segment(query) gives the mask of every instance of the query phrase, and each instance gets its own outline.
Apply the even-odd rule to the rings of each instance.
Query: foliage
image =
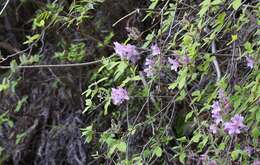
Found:
[[[85,164],[90,161],[94,164],[210,164],[250,164],[259,159],[260,115],[260,81],[259,62],[260,42],[259,1],[223,0],[184,1],[180,0],[161,1],[157,0],[136,1],[100,0],[80,0],[76,1],[31,2],[36,6],[36,10],[24,24],[30,24],[29,28],[20,34],[12,32],[19,40],[18,49],[11,49],[0,42],[0,48],[4,47],[2,63],[10,68],[1,72],[0,97],[0,164],[12,162],[18,164],[32,157],[34,164]],[[17,2],[17,12],[28,2]],[[119,14],[112,8],[116,3],[123,12]],[[117,22],[112,29],[110,22]],[[122,89],[113,94],[113,89]],[[103,8],[110,10],[107,14]],[[117,19],[112,18],[114,12]],[[11,56],[7,51],[14,52]],[[120,100],[115,104],[115,98]],[[86,65],[93,60],[93,64]],[[9,149],[9,143],[13,148]],[[109,19],[102,22],[104,18]]]

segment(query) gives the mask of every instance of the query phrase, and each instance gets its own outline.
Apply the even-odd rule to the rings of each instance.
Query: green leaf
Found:
[[[180,72],[178,79],[178,88],[179,90],[183,88],[186,84],[187,74],[188,70],[186,67],[185,69],[180,71],[179,74]]]
[[[218,149],[222,151],[225,149],[226,145],[225,143],[221,143],[220,145],[219,143]]]
[[[259,108],[256,112],[256,121],[259,122],[260,122],[260,112]]]
[[[114,76],[114,80],[117,80],[125,71],[128,66],[128,63],[124,61],[121,61],[119,65],[117,66],[117,70],[115,72]]]
[[[193,113],[193,111],[192,111],[188,113],[185,118],[185,122],[186,122],[192,117]]]
[[[241,0],[233,0],[232,4],[231,4],[234,10],[237,10],[241,5]]]
[[[108,108],[111,104],[111,98],[109,98],[108,101],[107,100],[104,106],[104,115],[107,115],[108,113]]]
[[[16,60],[12,60],[10,64],[11,66],[11,72],[14,73],[16,72],[18,64],[17,66],[17,64]]]
[[[84,113],[89,110],[92,106],[92,100],[90,99],[86,99],[85,102],[85,106],[86,106],[83,112]]]
[[[255,126],[252,131],[252,136],[256,139],[260,136],[260,132],[258,128],[256,127],[258,126]]]
[[[218,5],[224,3],[223,0],[213,0],[215,1],[211,2],[211,5]]]
[[[232,161],[233,160],[237,160],[239,156],[240,152],[240,150],[235,150],[231,152]]]
[[[178,83],[176,82],[174,82],[170,84],[169,85],[168,89],[175,89],[177,87]]]
[[[179,156],[179,161],[183,164],[185,164],[186,153],[185,152],[181,152]]]
[[[42,36],[40,34],[36,34],[32,36],[26,36],[27,40],[28,41],[26,41],[22,44],[30,44],[34,42],[40,38]]]
[[[181,142],[187,142],[187,138],[184,136],[180,138],[175,139],[178,141]]]
[[[157,157],[161,157],[162,155],[162,150],[160,146],[158,146],[154,149],[153,154],[156,155]]]
[[[238,39],[238,36],[236,35],[232,35],[231,38],[232,38],[230,42],[227,43],[227,45],[229,45]]]
[[[210,8],[211,0],[204,0],[201,4],[201,8],[198,14],[199,14],[199,18],[200,17],[204,16],[209,9]]]
[[[199,133],[197,133],[192,137],[191,141],[195,142],[196,143],[197,143],[201,140],[199,139],[203,136]]]
[[[86,137],[85,138],[85,142],[90,143],[92,139],[94,134],[93,128],[92,124],[91,126],[89,126],[85,128],[81,129],[82,133],[82,136]]]
[[[17,112],[19,112],[22,106],[27,100],[28,96],[22,96],[24,97],[20,100],[18,102],[14,111]]]
[[[125,142],[121,142],[119,143],[118,143],[116,147],[117,147],[117,149],[121,152],[126,152],[127,146]]]
[[[27,134],[25,131],[24,133],[18,134],[16,135],[16,139],[15,144],[19,144],[25,137]]]
[[[209,138],[207,137],[209,136],[203,137],[203,140],[199,143],[198,148],[199,146],[200,150],[204,149],[204,148],[207,143]]]

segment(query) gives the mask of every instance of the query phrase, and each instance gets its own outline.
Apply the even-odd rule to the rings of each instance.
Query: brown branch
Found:
[[[104,60],[99,60],[95,61],[82,63],[68,64],[58,64],[42,65],[31,65],[17,66],[18,69],[36,68],[55,68],[70,67],[76,67],[87,66],[97,64],[102,62]],[[0,69],[9,69],[12,67],[10,66],[0,66]]]

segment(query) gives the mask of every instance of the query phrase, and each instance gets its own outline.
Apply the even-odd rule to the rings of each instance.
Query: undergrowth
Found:
[[[23,44],[27,48],[10,56],[5,55],[1,60],[6,64],[2,69],[8,69],[1,76],[0,92],[2,101],[0,120],[0,138],[5,139],[3,131],[17,129],[14,115],[23,114],[35,98],[34,93],[18,91],[24,87],[24,74],[32,69],[39,69],[38,74],[43,74],[41,68],[46,67],[49,72],[45,76],[53,75],[54,79],[47,87],[52,89],[45,96],[56,93],[52,98],[62,97],[60,102],[47,107],[58,107],[66,111],[63,116],[56,112],[57,118],[48,117],[44,118],[45,123],[40,121],[39,116],[46,116],[47,111],[38,116],[20,131],[12,135],[14,148],[23,143],[29,144],[26,140],[32,131],[41,128],[50,133],[47,140],[43,142],[36,142],[39,148],[33,150],[38,153],[34,162],[43,157],[44,153],[41,148],[50,149],[43,144],[53,141],[60,136],[54,146],[69,144],[71,148],[53,151],[58,159],[67,154],[65,163],[72,164],[88,163],[97,164],[246,164],[260,165],[260,149],[259,145],[260,129],[260,58],[259,54],[260,36],[259,26],[260,4],[257,0],[248,1],[236,0],[209,0],[195,1],[173,0],[147,0],[140,6],[136,6],[127,11],[127,15],[122,15],[109,26],[107,31],[101,30],[107,24],[100,18],[106,16],[99,7],[110,2],[98,0],[82,0],[69,3],[62,1],[56,1],[47,3],[37,9],[30,21],[32,32],[23,36]],[[0,162],[16,161],[17,155],[8,149],[8,144],[0,143]],[[63,70],[56,74],[52,69],[58,64],[60,68],[75,67],[89,67],[89,69]],[[66,109],[74,106],[78,108],[81,114]],[[120,1],[109,1],[113,4],[124,4]],[[124,30],[120,35],[117,28],[122,29],[122,25]],[[67,94],[66,88],[71,88]],[[67,118],[73,112],[73,117]],[[79,80],[75,77],[80,74]],[[63,117],[67,120],[58,120]],[[57,159],[52,156],[53,162]],[[51,62],[51,66],[45,66]],[[69,136],[68,132],[74,134]],[[63,134],[67,135],[62,139]]]

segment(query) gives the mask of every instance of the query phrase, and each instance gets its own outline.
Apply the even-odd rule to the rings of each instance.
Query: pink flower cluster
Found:
[[[210,125],[209,130],[214,134],[216,134],[219,128],[219,126],[222,122],[224,129],[224,131],[228,133],[230,135],[236,135],[242,133],[240,132],[246,128],[246,127],[243,123],[244,117],[238,114],[237,114],[231,118],[231,120],[227,122],[224,122],[223,119],[222,115],[227,114],[229,109],[231,109],[231,105],[229,104],[228,99],[225,95],[223,90],[220,90],[219,93],[219,99],[218,101],[214,101],[212,107],[211,116],[213,120],[214,123]]]
[[[151,46],[152,53],[153,57],[154,55],[158,55],[161,54],[161,51],[157,44],[155,44]]]
[[[149,59],[147,57],[144,65],[145,66],[144,70],[144,74],[145,73],[147,77],[151,77],[154,76],[155,72],[155,67],[156,61],[153,59]]]
[[[253,164],[251,165],[260,165],[260,161],[258,160],[254,160]]]
[[[114,47],[115,45],[114,49],[117,55],[118,54],[122,59],[126,59],[134,63],[136,63],[140,58],[140,54],[137,50],[137,47],[133,45],[130,44],[124,45],[117,42],[114,42]]]
[[[244,117],[238,114],[237,113],[234,117],[233,116],[229,122],[225,122],[224,125],[224,129],[227,133],[228,132],[229,135],[234,135],[239,134],[242,132],[240,131],[246,128],[246,127],[243,123]]]
[[[118,87],[116,88],[112,88],[112,92],[111,95],[113,104],[118,105],[122,104],[125,100],[129,100],[129,98],[127,90],[122,88],[123,87]]]
[[[156,55],[159,55],[161,53],[160,49],[157,44],[155,44],[151,46],[151,56],[147,57],[144,64],[144,70],[143,70],[147,77],[151,77],[155,75],[156,69],[155,71],[156,59]]]
[[[255,62],[253,58],[249,56],[247,56],[246,59],[247,63],[247,67],[250,67],[248,68],[253,69],[254,65]]]
[[[180,64],[178,60],[177,59],[173,59],[169,57],[168,60],[169,63],[171,67],[171,70],[175,70],[173,71],[177,72],[179,67],[180,67]]]
[[[169,65],[170,63],[171,69],[172,71],[173,69],[176,73],[178,70],[178,69],[181,65],[185,65],[189,64],[191,60],[190,59],[187,55],[183,56],[179,57],[181,56],[175,56],[175,57],[174,59],[169,57],[168,60]]]

